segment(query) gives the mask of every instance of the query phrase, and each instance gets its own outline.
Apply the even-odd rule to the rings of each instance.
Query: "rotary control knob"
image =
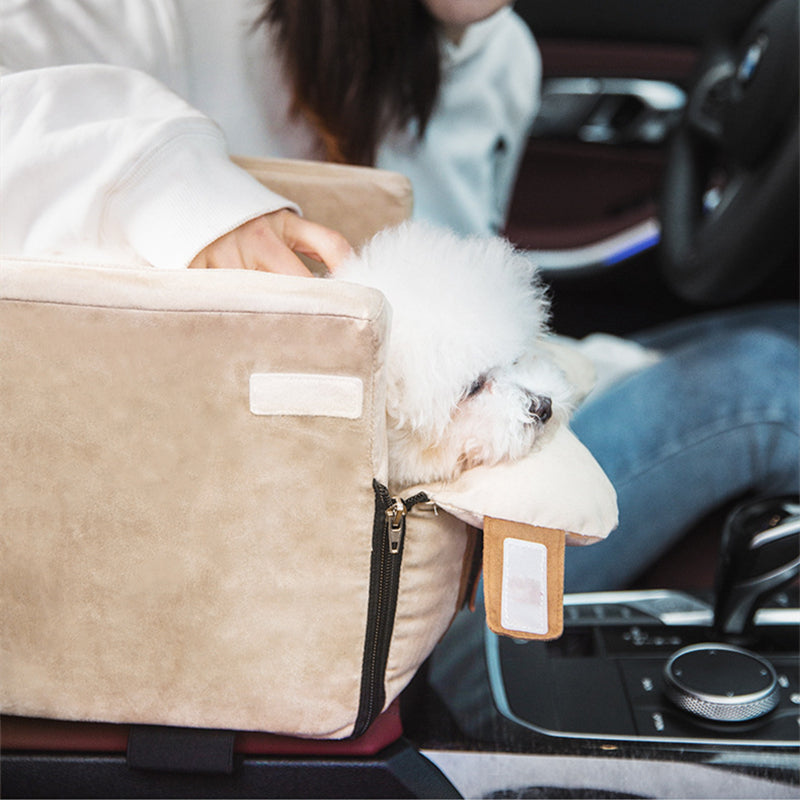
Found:
[[[667,696],[678,707],[702,719],[725,722],[740,722],[755,719],[768,713],[778,705],[780,692],[776,672],[770,663],[755,653],[730,645],[711,643],[703,643],[682,648],[671,657],[664,667],[664,678]]]

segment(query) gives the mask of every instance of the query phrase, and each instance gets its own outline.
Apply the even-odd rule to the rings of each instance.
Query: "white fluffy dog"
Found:
[[[469,467],[520,458],[528,453],[549,419],[567,417],[572,389],[539,342],[546,331],[549,306],[532,261],[500,237],[461,237],[416,221],[381,232],[336,271],[336,278],[378,288],[387,298],[393,311],[388,357],[387,416],[389,443],[389,479],[395,487],[452,479]]]

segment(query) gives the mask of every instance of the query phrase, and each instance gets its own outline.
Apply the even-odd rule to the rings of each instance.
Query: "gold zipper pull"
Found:
[[[403,537],[407,510],[402,500],[398,498],[392,498],[392,505],[385,512],[387,523],[387,530],[389,545],[389,552],[393,554],[399,553]]]

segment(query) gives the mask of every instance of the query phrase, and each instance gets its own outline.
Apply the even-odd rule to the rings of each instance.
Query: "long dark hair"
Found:
[[[372,166],[383,135],[416,120],[420,137],[434,108],[440,84],[440,59],[437,23],[419,0],[267,0],[266,8],[259,21],[273,28],[291,88],[294,112],[305,116],[320,135],[330,160]]]

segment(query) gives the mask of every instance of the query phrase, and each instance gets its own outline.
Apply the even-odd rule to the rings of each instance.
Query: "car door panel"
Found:
[[[530,27],[541,50],[543,70],[542,107],[521,163],[509,213],[506,234],[516,245],[532,251],[555,290],[557,326],[577,335],[598,328],[623,333],[688,310],[668,294],[658,280],[654,254],[659,240],[659,199],[670,133],[680,119],[683,107],[677,102],[663,113],[651,114],[647,98],[637,96],[642,85],[676,99],[691,86],[701,51],[711,31],[743,25],[762,0],[655,0],[570,0],[561,4],[545,0],[518,0],[514,9]],[[580,320],[570,308],[573,298],[587,295],[611,298],[609,314],[591,308]],[[613,306],[624,303],[624,313]]]
[[[591,2],[547,3],[527,0],[516,3],[516,10],[530,26],[540,46],[543,68],[542,106],[522,161],[508,219],[507,234],[518,246],[537,251],[544,269],[579,269],[618,260],[654,245],[658,239],[657,202],[665,155],[664,143],[682,111],[682,102],[674,102],[668,112],[655,113],[635,93],[643,85],[678,97],[689,84],[697,59],[697,42],[703,39],[704,15],[691,14],[693,23],[665,12],[664,4],[652,0],[604,3],[602,15]],[[710,13],[721,5],[713,0],[696,3]]]

